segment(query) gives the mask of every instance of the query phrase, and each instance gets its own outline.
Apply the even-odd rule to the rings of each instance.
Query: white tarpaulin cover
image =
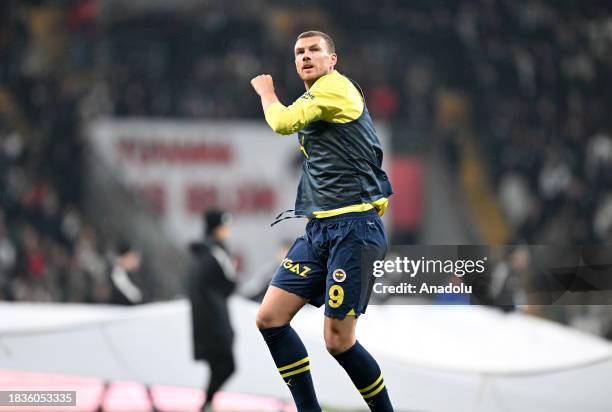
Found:
[[[516,313],[508,315],[487,308],[471,306],[372,306],[360,321],[357,338],[379,359],[397,411],[578,411],[612,411],[612,345],[601,339],[546,321]],[[189,308],[187,301],[179,300],[130,308],[103,306],[55,304],[0,303],[0,369],[49,372],[95,377],[111,380],[136,380],[141,382],[201,387],[205,380],[205,369],[191,359]],[[228,391],[288,397],[288,393],[253,322],[258,304],[239,298],[232,298],[231,307],[237,339],[236,344],[238,371],[226,387]],[[323,312],[307,306],[294,320],[293,325],[302,337],[309,351],[314,381],[321,403],[341,407],[364,407],[361,399],[342,370],[325,350],[323,339]]]

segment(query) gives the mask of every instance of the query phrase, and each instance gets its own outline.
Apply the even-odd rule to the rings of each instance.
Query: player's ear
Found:
[[[330,56],[332,66],[335,66],[337,62],[337,57],[336,53],[332,53]]]

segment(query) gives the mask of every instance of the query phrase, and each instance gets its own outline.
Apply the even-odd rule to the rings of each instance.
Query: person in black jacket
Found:
[[[113,260],[110,273],[111,293],[111,303],[122,305],[135,305],[144,303],[145,298],[143,289],[139,286],[140,282],[138,280],[137,273],[141,266],[141,256],[139,252],[132,248],[129,242],[122,240],[116,245],[116,255]]]
[[[208,362],[210,369],[210,377],[206,390],[206,396],[202,411],[211,411],[213,398],[215,394],[234,372],[235,364],[232,347],[234,335],[231,325],[227,301],[235,287],[235,266],[227,250],[225,242],[229,235],[229,225],[230,215],[220,210],[209,210],[204,213],[205,227],[204,242],[191,244],[192,259],[189,272],[189,280],[188,291],[192,309],[192,322],[194,358]]]

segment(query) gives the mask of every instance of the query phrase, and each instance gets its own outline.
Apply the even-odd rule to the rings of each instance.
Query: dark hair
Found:
[[[215,229],[222,225],[228,224],[231,219],[231,215],[223,210],[216,208],[212,208],[205,211],[203,215],[205,226],[205,235],[209,236],[212,235]]]
[[[335,45],[333,39],[327,34],[320,31],[310,30],[312,31],[307,31],[300,34],[297,38],[298,39],[313,37],[321,37],[325,42],[327,46],[329,54],[330,53],[335,53]]]
[[[130,243],[127,239],[119,239],[116,244],[115,248],[118,256],[123,256],[133,251],[132,245]]]

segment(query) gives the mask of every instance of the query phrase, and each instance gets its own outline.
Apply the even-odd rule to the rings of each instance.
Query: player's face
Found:
[[[324,75],[332,72],[337,61],[337,57],[335,53],[329,53],[326,42],[318,36],[304,38],[298,39],[294,47],[296,69],[301,79],[308,84],[312,84],[315,80]]]

